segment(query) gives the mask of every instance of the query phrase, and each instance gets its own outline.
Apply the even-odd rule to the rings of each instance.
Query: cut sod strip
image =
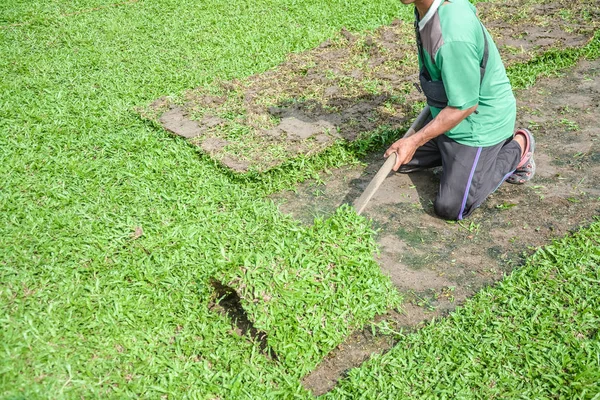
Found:
[[[324,398],[331,399],[453,398],[536,398],[597,399],[600,392],[600,256],[600,223],[596,222],[589,228],[540,250],[520,269],[500,283],[496,288],[485,290],[448,318],[431,324],[417,333],[402,337],[394,349],[382,356],[377,356],[359,368],[350,371],[349,378]]]
[[[253,324],[253,329],[266,333],[268,345],[274,356],[290,374],[298,378],[311,371],[325,355],[344,340],[347,335],[389,308],[398,306],[400,299],[391,285],[389,278],[383,276],[372,257],[375,247],[371,231],[365,220],[359,217],[347,206],[341,208],[334,216],[326,220],[317,220],[307,236],[302,236],[298,232],[282,232],[278,242],[249,258],[236,260],[231,268],[215,277],[223,284],[235,290],[241,299],[241,304]]]
[[[264,172],[290,160],[322,153],[339,141],[352,142],[377,134],[376,128],[383,126],[397,128],[414,115],[413,104],[422,97],[415,88],[417,64],[412,23],[398,21],[369,33],[356,35],[344,29],[334,38],[307,52],[290,55],[287,61],[275,69],[240,80],[214,82],[172,97],[162,97],[139,111],[143,117],[155,122],[167,130],[186,139],[226,167],[238,173]],[[526,62],[550,49],[582,47],[589,41],[599,22],[594,16],[598,12],[593,1],[577,2],[558,6],[536,4],[530,1],[516,1],[510,8],[500,3],[479,3],[480,15],[494,37],[506,65]],[[524,15],[533,17],[524,20]]]

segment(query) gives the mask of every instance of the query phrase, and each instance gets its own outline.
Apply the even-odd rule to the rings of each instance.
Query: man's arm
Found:
[[[396,172],[400,166],[411,161],[417,148],[423,145],[432,139],[441,135],[455,127],[477,109],[477,105],[463,110],[449,106],[441,110],[437,117],[432,120],[428,124],[413,135],[407,138],[403,138],[397,141],[390,146],[385,153],[386,158],[394,152],[397,152],[397,161],[393,168]]]

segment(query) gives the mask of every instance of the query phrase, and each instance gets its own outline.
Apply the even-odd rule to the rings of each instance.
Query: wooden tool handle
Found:
[[[390,173],[397,160],[397,154],[394,152],[388,157],[383,165],[376,174],[360,197],[356,199],[353,205],[358,215],[360,215],[381,184]],[[405,138],[414,135],[424,124],[430,113],[430,109],[427,105],[421,112],[410,127],[403,137]]]

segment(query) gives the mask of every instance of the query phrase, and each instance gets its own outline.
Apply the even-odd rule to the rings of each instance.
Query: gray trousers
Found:
[[[442,218],[450,220],[461,220],[469,215],[514,172],[520,160],[521,154],[521,149],[518,143],[511,138],[496,145],[488,147],[473,147],[460,144],[444,135],[440,135],[417,149],[413,158],[409,163],[402,166],[400,172],[424,168],[442,166],[441,180],[438,193],[434,203],[435,213]]]

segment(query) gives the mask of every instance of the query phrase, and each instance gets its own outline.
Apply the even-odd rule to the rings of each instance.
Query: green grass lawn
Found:
[[[380,274],[371,254],[376,247],[368,223],[347,209],[309,228],[282,214],[263,195],[308,176],[327,164],[326,157],[348,156],[338,149],[311,164],[273,172],[260,181],[236,179],[185,143],[139,118],[133,109],[160,96],[171,95],[212,80],[242,77],[271,68],[284,60],[287,53],[314,47],[344,26],[357,31],[387,23],[397,16],[410,17],[410,8],[393,1],[300,1],[186,2],[175,0],[142,0],[115,6],[108,0],[67,2],[6,0],[0,7],[0,325],[0,398],[162,397],[181,398],[309,398],[299,379],[352,329],[368,323],[376,314],[401,304],[388,279]],[[591,319],[575,300],[585,293],[598,321],[598,300],[591,289],[598,284],[597,227],[585,234],[591,244],[587,267],[570,283],[556,286],[569,301],[560,303],[566,313],[574,313],[573,323],[586,346],[568,353],[574,360],[569,371],[553,370],[559,382],[582,372],[569,393],[592,393],[593,364],[598,352],[598,336],[589,329]],[[268,360],[252,340],[235,335],[230,319],[210,309],[212,278],[237,286],[258,329],[267,331],[280,362]],[[433,353],[438,340],[453,328],[452,321],[433,326],[406,340]],[[534,259],[521,278],[513,278],[498,290],[506,296],[526,290],[538,267]],[[501,328],[507,338],[528,338],[530,320],[517,319],[517,329]],[[447,375],[449,388],[457,367],[445,362],[429,373]],[[356,386],[358,372],[332,396],[367,390]],[[530,360],[531,369],[560,359],[562,352],[553,350],[547,358]],[[453,360],[465,361],[474,349],[458,346],[450,349]],[[370,390],[389,387],[390,371],[383,371],[380,383],[364,379]],[[490,316],[471,306],[472,332]],[[529,313],[547,304],[535,296],[522,304]],[[563,321],[561,313],[543,316],[546,330]],[[256,298],[273,301],[273,316],[251,301]],[[490,302],[502,308],[503,296],[481,297],[474,304]],[[556,330],[551,343],[565,346],[563,330]],[[534,375],[531,393],[548,393],[553,386],[536,386]],[[569,249],[587,248],[578,239],[563,246]],[[473,373],[470,383],[457,383],[457,393],[480,378]],[[496,346],[498,353],[514,354],[510,347]],[[377,371],[378,359],[361,371]],[[547,344],[531,341],[537,352]],[[529,374],[515,363],[516,374]],[[518,310],[509,307],[507,319]],[[382,395],[396,396],[396,388]]]
[[[171,94],[217,78],[228,79],[251,74],[278,65],[288,53],[315,46],[341,28],[365,29],[389,22],[400,7],[392,2],[358,2],[347,8],[346,2],[294,2],[196,3],[176,1],[142,1],[65,17],[76,8],[52,2],[14,2],[2,5],[0,119],[0,171],[0,240],[2,327],[0,396],[63,397],[134,394],[155,397],[162,393],[199,398],[228,395],[253,397],[301,391],[298,376],[311,368],[354,327],[360,326],[399,301],[386,278],[379,274],[371,255],[375,244],[363,219],[344,212],[319,228],[303,228],[300,223],[280,214],[272,203],[261,198],[262,189],[239,183],[182,141],[142,121],[133,109],[163,94]],[[320,311],[319,318],[290,325],[291,332],[302,332],[298,346],[280,354],[284,365],[267,361],[250,340],[233,335],[230,319],[208,309],[211,278],[235,273],[238,266],[257,262],[306,271],[296,290],[312,285],[310,272],[324,269],[322,249],[347,232],[363,233],[363,241],[335,254],[342,266],[331,277],[340,287],[314,292],[312,303],[326,302],[331,308]],[[274,346],[295,346],[295,338],[273,335]],[[306,342],[311,324],[317,324],[319,343]],[[348,310],[346,320],[327,313],[337,308]],[[109,3],[83,2],[77,6],[86,9]],[[287,324],[297,316],[288,314],[274,320]]]

